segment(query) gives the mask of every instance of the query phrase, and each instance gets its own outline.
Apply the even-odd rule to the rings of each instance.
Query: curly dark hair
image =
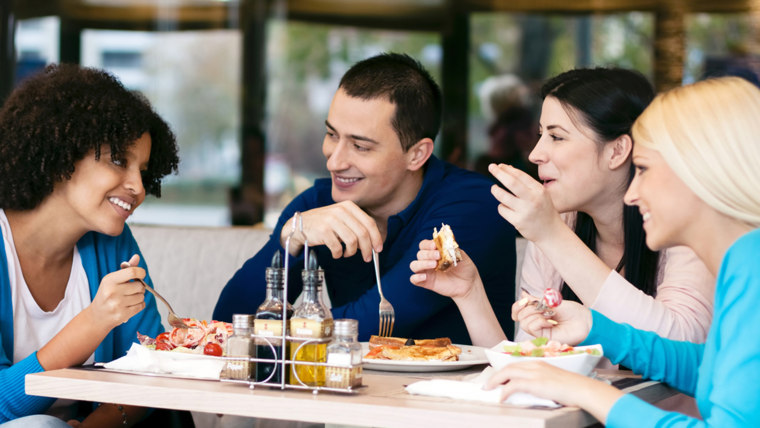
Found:
[[[177,171],[179,159],[175,136],[167,124],[153,109],[145,97],[124,87],[115,77],[104,71],[70,64],[48,65],[43,71],[25,80],[8,98],[0,110],[0,207],[5,209],[24,210],[35,209],[52,192],[56,183],[70,179],[75,169],[75,164],[94,150],[96,159],[100,158],[101,145],[110,145],[112,160],[123,161],[127,149],[147,131],[152,140],[149,164],[142,177],[146,193],[160,197],[161,179],[168,174]]]

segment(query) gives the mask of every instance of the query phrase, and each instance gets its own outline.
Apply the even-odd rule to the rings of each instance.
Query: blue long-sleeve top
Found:
[[[3,391],[0,401],[0,423],[24,416],[43,413],[55,402],[54,398],[25,395],[25,375],[44,371],[37,358],[37,351],[13,365],[13,312],[7,258],[0,231],[0,381]],[[85,234],[77,244],[84,269],[88,280],[91,300],[95,297],[101,280],[106,274],[118,270],[121,262],[129,260],[133,254],[140,254],[140,266],[147,269],[146,265],[129,228],[125,224],[124,231],[119,236],[113,237],[93,232]],[[145,292],[145,308],[125,323],[113,329],[95,350],[94,358],[96,362],[107,362],[125,355],[133,342],[137,342],[136,331],[154,337],[163,331],[154,296]],[[146,276],[145,281],[151,284],[150,277]]]
[[[760,264],[757,259],[760,254],[760,228],[740,237],[729,249],[723,259],[716,283],[714,319],[705,344],[674,341],[662,338],[653,333],[637,330],[627,325],[616,324],[593,310],[593,327],[583,344],[602,343],[605,355],[614,363],[621,363],[647,378],[664,382],[689,395],[694,396],[703,420],[695,419],[682,414],[661,410],[629,394],[617,400],[608,414],[607,425],[611,427],[760,427],[760,337],[757,332],[760,321]]]
[[[499,216],[497,210],[498,203],[490,193],[491,182],[479,174],[459,168],[432,157],[427,163],[422,186],[415,200],[402,211],[388,218],[387,236],[379,260],[384,295],[393,305],[396,318],[393,336],[419,338],[449,337],[456,343],[471,344],[462,316],[451,299],[413,285],[409,280],[411,273],[410,264],[416,257],[419,241],[432,238],[433,228],[445,223],[450,225],[460,247],[472,258],[480,273],[490,302],[504,331],[511,336],[513,329],[509,311],[515,295],[515,229]],[[265,269],[269,264],[275,251],[284,251],[280,243],[280,232],[284,223],[296,213],[333,204],[330,179],[318,179],[313,186],[298,196],[285,208],[267,244],[241,267],[224,287],[212,316],[218,320],[229,321],[234,313],[254,313],[265,297]],[[351,318],[359,320],[359,340],[366,341],[370,335],[379,333],[378,307],[380,299],[376,284],[373,264],[364,262],[360,254],[345,258],[334,259],[326,245],[312,247],[324,272],[334,318]],[[302,287],[300,271],[303,267],[303,254],[290,260],[288,297],[291,302],[300,294]]]

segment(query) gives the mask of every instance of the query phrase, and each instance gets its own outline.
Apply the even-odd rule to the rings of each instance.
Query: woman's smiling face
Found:
[[[653,250],[658,250],[677,245],[684,245],[689,234],[688,229],[704,204],[676,174],[669,166],[658,151],[634,144],[633,155],[633,160],[636,170],[635,176],[625,196],[625,204],[638,206],[640,213],[642,214],[647,246]]]
[[[101,146],[100,158],[96,160],[94,150],[75,164],[75,170],[70,179],[60,183],[54,193],[60,195],[64,205],[61,209],[71,212],[78,220],[83,231],[95,231],[113,236],[120,234],[126,220],[131,214],[144,200],[146,195],[142,180],[142,173],[147,169],[151,148],[151,136],[145,133],[125,150],[123,162],[112,160],[109,146],[105,144]]]
[[[540,137],[529,157],[530,161],[538,165],[539,177],[550,196],[554,205],[559,212],[578,211],[586,211],[597,204],[604,203],[611,193],[611,172],[602,153],[603,149],[595,139],[595,133],[581,123],[580,117],[572,118],[560,101],[552,96],[547,96],[543,103],[540,120]],[[618,192],[616,197],[618,201],[620,197]]]

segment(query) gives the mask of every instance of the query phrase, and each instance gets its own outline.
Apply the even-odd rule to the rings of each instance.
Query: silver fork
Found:
[[[395,312],[393,307],[389,301],[384,296],[382,291],[379,268],[378,256],[375,250],[373,248],[373,259],[378,290],[381,298],[379,306],[379,336],[391,336],[394,327],[395,319]]]
[[[189,328],[183,321],[180,317],[176,315],[172,308],[166,299],[165,299],[151,287],[140,278],[133,278],[144,286],[146,290],[153,294],[156,298],[161,301],[167,306],[168,310],[168,320],[169,324],[173,327],[186,329]],[[121,269],[127,268],[132,266],[127,262],[122,262],[120,266]]]

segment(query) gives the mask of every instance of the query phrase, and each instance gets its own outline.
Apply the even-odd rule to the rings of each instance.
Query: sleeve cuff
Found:
[[[694,419],[682,414],[675,412],[669,412],[658,408],[650,404],[631,394],[626,394],[615,402],[607,416],[606,425],[609,428],[629,428],[650,427],[671,426],[676,425],[681,426],[680,424],[692,426],[688,422],[694,422]]]
[[[592,325],[588,335],[579,345],[580,346],[593,345],[601,343],[605,340],[606,334],[616,323],[610,320],[596,310],[591,309],[592,319]]]

